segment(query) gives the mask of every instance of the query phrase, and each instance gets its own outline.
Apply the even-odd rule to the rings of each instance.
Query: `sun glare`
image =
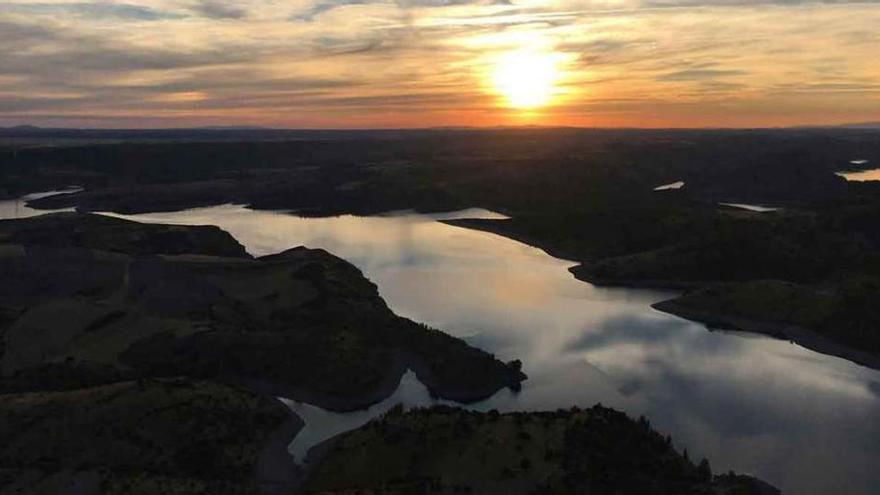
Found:
[[[559,78],[559,71],[557,67],[557,58],[554,53],[533,51],[517,51],[502,55],[496,62],[492,76],[492,83],[496,92],[505,99],[507,106],[519,109],[532,109],[549,105],[554,95],[556,82]]]

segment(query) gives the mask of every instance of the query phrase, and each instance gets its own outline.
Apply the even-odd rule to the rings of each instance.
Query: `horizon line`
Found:
[[[582,126],[560,125],[534,125],[456,126],[402,127],[286,127],[231,125],[186,126],[176,127],[79,127],[43,126],[28,124],[19,124],[0,127],[0,131],[91,131],[124,132],[190,131],[227,132],[389,132],[411,131],[502,130],[662,130],[691,131],[702,130],[706,131],[741,130],[788,130],[833,129],[870,130],[880,127],[880,121],[831,124],[805,124],[785,126],[707,126],[701,127],[679,126],[664,127],[656,126]]]

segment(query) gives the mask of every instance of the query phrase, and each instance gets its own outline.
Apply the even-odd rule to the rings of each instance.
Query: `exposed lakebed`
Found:
[[[521,358],[529,378],[518,395],[505,390],[474,408],[509,410],[545,410],[600,402],[635,415],[646,414],[658,430],[672,435],[678,448],[687,447],[692,457],[709,456],[716,471],[731,469],[758,475],[790,493],[870,493],[880,480],[874,468],[880,455],[880,372],[760,335],[706,330],[705,326],[652,310],[651,304],[674,296],[669,292],[597,287],[575,280],[567,270],[573,263],[551,257],[538,249],[493,234],[469,230],[435,221],[449,218],[500,217],[482,209],[443,215],[393,214],[375,217],[306,218],[227,205],[179,212],[126,216],[144,222],[216,225],[231,233],[254,255],[276,253],[297,245],[323,248],[354,263],[379,286],[380,293],[396,313],[439,328],[505,359]],[[421,405],[432,400],[412,375],[407,375],[395,396],[367,411],[344,414],[330,413],[306,404],[290,404],[306,420],[306,426],[291,447],[298,454],[327,435],[350,428],[398,401]]]

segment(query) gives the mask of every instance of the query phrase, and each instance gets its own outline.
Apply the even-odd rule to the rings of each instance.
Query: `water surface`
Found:
[[[24,218],[54,212],[73,211],[73,208],[50,210],[38,210],[28,207],[26,203],[31,200],[39,199],[45,197],[61,194],[67,194],[79,191],[82,188],[70,188],[66,189],[34,193],[13,200],[0,201],[0,219],[13,219]]]
[[[865,181],[880,181],[880,168],[871,169],[858,171],[851,171],[839,172],[836,174],[844,177],[848,181],[862,182]]]
[[[739,203],[718,203],[722,205],[760,213],[777,211],[781,208],[753,204]]]
[[[673,190],[682,188],[686,184],[683,180],[670,183],[666,184],[657,186],[652,190],[656,191]]]
[[[404,212],[376,217],[301,218],[283,213],[249,210],[240,206],[227,205],[179,212],[126,216],[139,221],[190,224],[214,224],[232,233],[254,256],[274,253],[299,245],[323,248],[354,263],[372,280],[395,313],[435,326],[498,355],[502,360],[521,358],[529,378],[518,395],[505,390],[475,407],[479,409],[529,410],[591,405],[597,402],[650,418],[654,428],[672,435],[677,448],[687,447],[692,458],[709,457],[716,472],[732,469],[762,477],[791,494],[872,494],[880,482],[880,373],[837,358],[821,355],[790,343],[748,333],[709,331],[702,325],[653,310],[649,305],[674,295],[668,292],[596,287],[576,280],[566,271],[573,263],[551,257],[540,250],[493,234],[463,229],[435,221],[440,217],[501,217],[481,209],[442,215],[421,215]],[[427,391],[409,373],[394,397],[366,411],[337,415],[307,404],[288,402],[308,424],[290,447],[300,459],[310,445],[333,434],[355,427],[399,401],[412,405],[431,403]]]

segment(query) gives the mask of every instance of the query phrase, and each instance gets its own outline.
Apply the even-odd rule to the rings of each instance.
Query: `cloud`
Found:
[[[38,38],[44,49],[31,45],[33,51],[14,49],[10,46],[0,48],[0,73],[10,74],[41,75],[54,79],[66,72],[80,75],[79,79],[91,72],[127,73],[133,71],[156,71],[182,69],[233,63],[247,60],[248,54],[245,50],[226,50],[221,47],[186,51],[177,51],[162,47],[144,47],[91,37],[73,36],[63,33],[51,32]],[[34,40],[34,34],[19,26],[15,30],[31,35]]]
[[[312,21],[316,16],[335,9],[349,6],[386,3],[379,0],[319,0],[307,5],[302,9],[290,16],[290,20]],[[414,9],[423,9],[452,7],[474,5],[479,5],[487,2],[487,0],[392,0],[388,3],[397,7],[403,10]],[[509,0],[488,0],[489,5],[509,6],[512,5]]]
[[[560,104],[537,113],[542,123],[564,125],[619,125],[733,123],[773,125],[830,118],[852,121],[875,120],[880,108],[877,92],[880,76],[876,64],[867,64],[880,48],[880,38],[874,22],[880,8],[876,2],[831,3],[818,1],[650,0],[524,0],[511,3],[489,0],[169,0],[0,0],[0,120],[84,118],[152,122],[177,116],[194,121],[247,122],[294,126],[326,124],[441,125],[510,123],[513,113],[499,106],[487,77],[500,52],[528,46],[560,53]]]
[[[230,19],[239,20],[244,19],[249,15],[245,9],[228,4],[230,3],[216,0],[202,0],[192,6],[193,10],[203,16],[212,19]]]
[[[862,83],[856,82],[829,82],[825,83],[787,84],[777,85],[772,88],[772,91],[783,93],[822,93],[826,94],[837,93],[880,93],[880,82],[866,82]]]
[[[849,4],[875,4],[880,3],[880,0],[646,0],[643,5],[647,7],[661,8],[666,7],[746,7],[768,5],[792,6],[810,4],[846,5]]]
[[[739,76],[746,75],[747,72],[740,70],[699,69],[687,69],[661,75],[656,79],[663,81],[701,81],[733,76]]]
[[[293,20],[312,21],[316,16],[332,10],[338,7],[354,5],[362,5],[370,2],[368,0],[322,0],[311,5],[303,11],[296,13],[289,18]]]
[[[53,37],[53,31],[42,26],[6,21],[0,18],[0,53],[5,49],[9,51],[17,47],[27,46],[33,42],[38,42],[47,38]],[[1,70],[3,65],[0,65]]]
[[[0,14],[6,13],[33,14],[70,14],[92,19],[111,18],[140,21],[152,21],[185,17],[179,13],[158,11],[146,6],[122,3],[90,2],[60,3],[41,2],[37,3],[12,2],[0,4]]]
[[[439,7],[461,5],[465,5],[475,3],[479,3],[479,0],[396,0],[397,5],[404,7]]]

